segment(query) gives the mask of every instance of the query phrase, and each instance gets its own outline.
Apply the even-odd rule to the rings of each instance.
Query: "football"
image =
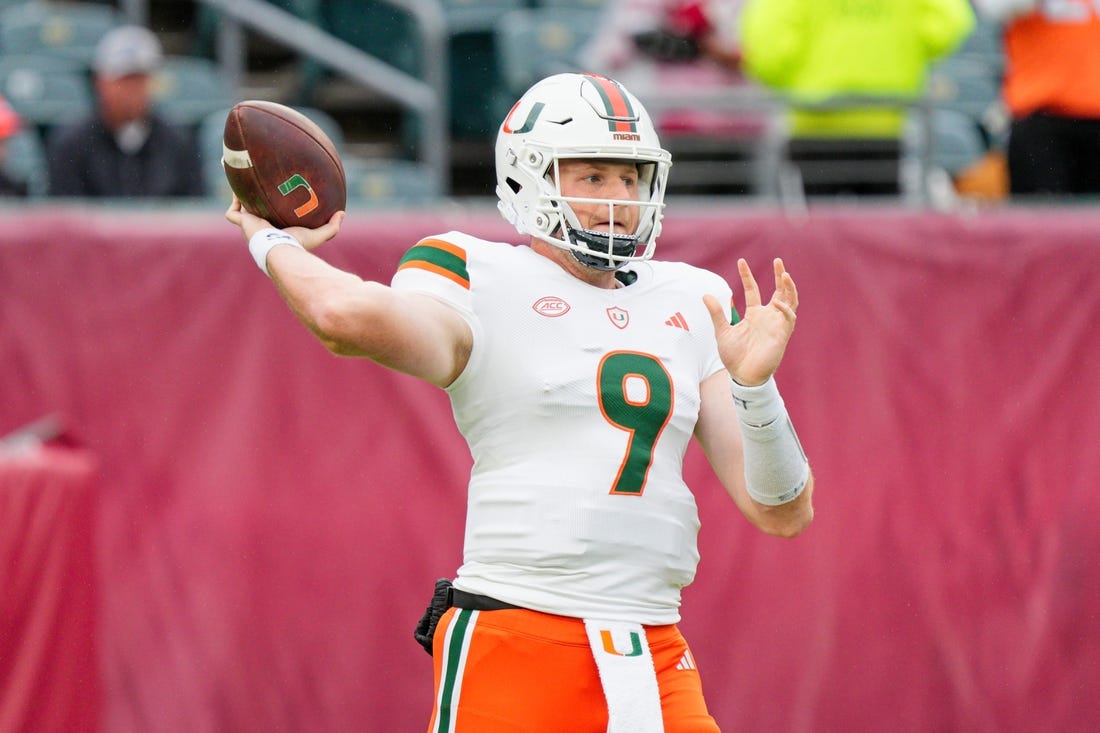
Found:
[[[333,214],[346,207],[346,177],[341,160],[331,139],[318,125],[303,114],[287,106],[267,101],[250,100],[238,103],[229,111],[224,128],[222,162],[230,187],[246,210],[265,219],[278,228],[297,226],[313,228],[326,224]]]

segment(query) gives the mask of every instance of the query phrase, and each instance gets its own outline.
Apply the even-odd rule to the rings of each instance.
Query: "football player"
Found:
[[[427,237],[408,250],[389,286],[338,270],[309,252],[338,234],[343,212],[318,229],[274,229],[233,202],[225,216],[242,229],[254,257],[300,320],[336,354],[365,357],[444,388],[473,456],[463,562],[452,581],[442,581],[416,634],[435,657],[435,706],[429,730],[463,733],[592,731],[591,733],[716,732],[689,647],[677,628],[681,591],[696,574],[699,520],[694,498],[682,475],[683,454],[694,436],[719,479],[748,520],[768,534],[795,537],[812,521],[812,474],[773,378],[794,329],[798,299],[795,283],[779,259],[774,261],[774,295],[766,302],[745,260],[737,261],[746,304],[743,318],[731,309],[732,289],[720,276],[689,265],[652,259],[661,224],[670,159],[640,101],[613,79],[583,74],[559,74],[538,82],[515,104],[500,127],[495,150],[499,209],[528,241],[519,246],[452,232]]]

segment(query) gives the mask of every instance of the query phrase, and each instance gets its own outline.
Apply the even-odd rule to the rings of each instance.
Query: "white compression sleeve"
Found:
[[[753,499],[762,504],[775,506],[792,501],[800,495],[809,479],[808,462],[773,378],[769,378],[764,384],[754,387],[747,387],[731,380],[731,387],[742,432],[747,491]]]

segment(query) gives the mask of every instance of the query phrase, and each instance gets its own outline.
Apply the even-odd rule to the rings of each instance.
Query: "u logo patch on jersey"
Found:
[[[606,308],[606,312],[612,324],[620,329],[625,329],[629,323],[629,312],[617,306]]]

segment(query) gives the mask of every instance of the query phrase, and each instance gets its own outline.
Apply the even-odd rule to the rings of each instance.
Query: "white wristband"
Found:
[[[271,249],[279,245],[288,245],[297,247],[304,250],[304,246],[294,237],[281,230],[274,228],[264,228],[253,234],[249,241],[249,249],[257,265],[266,275],[270,276],[266,263],[267,257]]]
[[[767,381],[760,385],[752,387],[742,385],[731,378],[731,388],[740,421],[748,426],[759,427],[771,424],[784,413],[785,407],[773,377],[769,377]]]
[[[769,378],[767,382],[756,387],[747,387],[731,380],[731,387],[742,432],[746,485],[749,494],[757,502],[773,506],[791,501],[801,494],[809,479],[809,468],[807,460],[773,378]]]

